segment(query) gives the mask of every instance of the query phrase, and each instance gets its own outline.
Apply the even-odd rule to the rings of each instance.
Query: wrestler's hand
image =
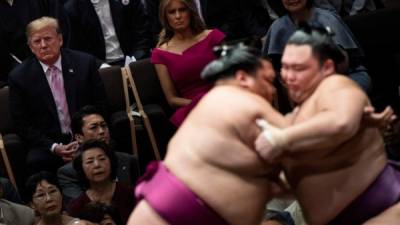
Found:
[[[275,162],[278,157],[282,154],[284,148],[288,142],[285,134],[282,129],[280,129],[269,124],[266,120],[262,119],[256,119],[256,123],[262,131],[258,137],[255,142],[255,148],[259,155],[265,160],[270,163]]]
[[[382,129],[389,129],[391,124],[397,117],[394,113],[393,109],[389,106],[386,107],[385,110],[380,113],[376,113],[374,108],[371,106],[366,106],[364,109],[363,119],[362,120],[362,124],[366,126],[379,128]]]

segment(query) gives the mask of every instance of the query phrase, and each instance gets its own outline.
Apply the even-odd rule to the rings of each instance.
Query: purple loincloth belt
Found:
[[[226,221],[195,194],[182,182],[171,173],[168,170],[161,162],[153,162],[148,165],[146,173],[143,177],[141,177],[135,190],[135,194],[138,202],[143,199],[164,219],[172,225],[229,225]]]
[[[379,214],[396,203],[400,200],[400,172],[396,165],[391,164],[393,163],[388,163],[380,174],[372,184],[359,196],[349,205],[336,216],[328,225],[356,225],[361,224],[371,218]]]

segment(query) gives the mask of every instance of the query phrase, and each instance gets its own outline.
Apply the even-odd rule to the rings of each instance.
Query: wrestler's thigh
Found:
[[[129,219],[127,225],[145,225],[143,224],[150,225],[169,225],[168,223],[157,214],[145,200],[141,200],[137,206],[135,208],[131,214]]]
[[[377,216],[369,220],[365,223],[362,225],[398,225],[400,220],[400,203],[397,203],[397,204],[393,206]]]

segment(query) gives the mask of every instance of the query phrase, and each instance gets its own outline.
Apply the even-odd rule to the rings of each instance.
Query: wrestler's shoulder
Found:
[[[228,97],[233,98],[231,97],[238,98],[244,98],[253,99],[262,98],[257,95],[247,90],[237,86],[231,85],[219,85],[221,86],[216,86],[210,91],[208,95],[215,97],[213,98],[217,98],[219,97],[224,98],[224,99]]]
[[[342,90],[340,91],[346,90],[344,91],[358,92],[362,92],[362,90],[357,83],[356,83],[347,76],[345,75],[338,74],[334,74],[327,77],[320,83],[319,88],[322,91],[328,92],[332,93],[332,91],[337,91]]]

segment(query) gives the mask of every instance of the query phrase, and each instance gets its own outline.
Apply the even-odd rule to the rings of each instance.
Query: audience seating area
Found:
[[[175,130],[174,126],[169,122],[169,115],[172,111],[165,99],[155,70],[149,59],[145,59],[130,64],[130,68],[144,109],[150,121],[161,156],[165,154],[168,141],[173,134]],[[104,83],[107,96],[107,113],[110,121],[108,121],[113,139],[118,143],[117,150],[129,153],[132,153],[131,135],[128,116],[126,111],[125,96],[123,86],[123,77],[119,66],[106,67],[99,70],[100,75]],[[18,188],[22,189],[26,178],[25,163],[26,149],[22,140],[14,132],[13,125],[10,118],[8,97],[9,91],[9,87],[4,87],[0,89],[0,133],[3,138],[5,147]],[[139,159],[142,172],[148,162],[155,159],[155,157],[147,133],[143,124],[142,118],[134,116],[135,124],[136,137],[138,145]],[[3,159],[1,162],[1,175],[11,178],[11,174],[7,173],[6,166]],[[129,96],[134,110],[136,110],[136,103],[131,90]]]
[[[26,149],[23,142],[19,136],[15,134],[15,130],[10,117],[9,106],[9,89],[7,86],[0,89],[0,134],[2,138],[0,145],[3,144],[4,148],[0,151],[5,151],[6,157],[2,154],[1,166],[1,174],[2,176],[6,175],[14,185],[18,185],[16,186],[23,188],[26,177],[26,168],[23,166],[26,164],[25,157],[27,153]],[[7,165],[8,159],[11,166],[10,170],[8,170]]]

